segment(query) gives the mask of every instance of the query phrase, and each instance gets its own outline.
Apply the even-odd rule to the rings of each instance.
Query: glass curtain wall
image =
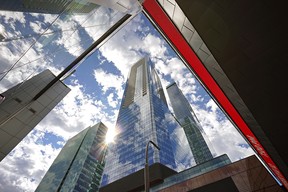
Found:
[[[198,164],[211,160],[213,157],[211,152],[205,140],[203,135],[205,134],[203,129],[200,124],[195,114],[188,101],[178,87],[176,83],[173,83],[167,87],[167,92],[169,96],[173,110],[178,121],[181,125],[183,128],[193,154],[196,164]]]
[[[49,0],[45,1],[37,0],[3,0],[0,5],[0,92],[3,92],[14,85],[48,68],[57,75],[92,44],[112,26],[127,14],[135,15],[142,9],[137,0],[121,1],[121,4],[111,1],[93,0],[65,0],[55,1]],[[13,77],[11,71],[13,71]]]
[[[88,127],[68,141],[63,148],[47,172],[37,188],[35,192],[50,191],[98,191],[105,163],[105,157],[106,151],[105,138],[108,128],[101,122],[91,127]]]
[[[192,159],[190,150],[183,143],[188,140],[179,141],[177,131],[181,128],[174,119],[169,110],[163,92],[160,80],[157,76],[156,72],[151,61],[144,58],[132,66],[126,85],[116,124],[116,128],[121,132],[116,136],[114,145],[110,144],[105,166],[103,178],[101,186],[104,186],[144,168],[145,160],[145,151],[147,143],[151,140],[157,144],[160,149],[160,151],[150,146],[148,152],[148,160],[150,165],[156,162],[177,171],[179,163],[188,164],[184,159],[178,159],[183,156]],[[180,154],[187,154],[185,155],[178,155]]]

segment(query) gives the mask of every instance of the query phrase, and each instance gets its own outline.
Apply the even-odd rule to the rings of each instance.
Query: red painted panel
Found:
[[[210,74],[183,37],[179,32],[175,25],[174,25],[158,3],[154,0],[144,0],[143,6],[145,11],[157,25],[161,29],[163,33],[166,37],[174,46],[190,66],[198,77],[199,77],[204,85],[210,92],[226,112],[248,140],[250,143],[262,158],[285,187],[288,190],[288,182],[263,147],[239,114],[223,92]]]

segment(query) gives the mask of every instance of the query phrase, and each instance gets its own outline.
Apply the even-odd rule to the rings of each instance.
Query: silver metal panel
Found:
[[[42,89],[55,77],[49,70],[46,70],[41,73],[33,77],[22,84],[21,83],[17,85],[2,94],[6,96],[6,100],[0,105],[0,114],[3,115],[0,121],[0,132],[1,130],[0,143],[1,141],[0,150],[1,154],[8,154],[39,122],[62,100],[67,94],[71,90],[65,85],[59,81],[49,90],[44,93],[38,100],[34,101],[30,104],[32,98]]]
[[[12,137],[12,136],[8,134],[4,131],[0,130],[0,148],[8,142]]]
[[[1,152],[5,154],[8,154],[11,150],[12,149],[18,144],[21,140],[15,137],[11,138],[7,144],[2,147],[1,148]]]
[[[26,126],[20,130],[15,137],[21,140],[28,134],[31,130],[30,126]]]
[[[169,16],[171,19],[173,17],[174,11],[174,7],[175,7],[171,2],[167,1],[164,0],[164,7],[163,7],[165,11]]]
[[[192,48],[196,53],[197,54],[198,54],[197,52],[201,46],[202,46],[203,42],[198,33],[196,32],[195,32],[192,37],[190,41],[189,42],[189,43]]]
[[[174,13],[173,17],[173,21],[176,25],[178,29],[182,29],[182,28],[184,24],[185,18],[186,18],[183,12],[177,4],[176,4]]]
[[[205,61],[209,56],[208,54],[201,49],[199,49],[197,53],[197,55],[200,59],[201,60]]]
[[[16,118],[12,119],[14,120],[9,121],[5,124],[1,126],[1,130],[6,132],[8,134],[12,136],[16,135],[21,129],[21,128],[23,125],[23,123]]]
[[[184,25],[192,31],[193,31],[194,33],[195,29],[185,15],[185,18]],[[178,6],[178,5],[177,4],[177,6]]]
[[[193,34],[193,32],[189,29],[184,26],[183,26],[181,30],[182,35],[183,35],[187,42],[188,41],[189,42]]]

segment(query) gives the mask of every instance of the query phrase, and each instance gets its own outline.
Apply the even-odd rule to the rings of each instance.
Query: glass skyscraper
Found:
[[[100,6],[95,3],[84,0],[80,1],[70,0],[48,0],[44,1],[38,0],[3,0],[0,6],[0,10],[17,11],[25,12],[40,13],[59,14],[63,12],[67,8],[71,10],[71,12],[78,13],[87,13]]]
[[[172,84],[166,87],[173,110],[175,114],[176,118],[183,128],[193,154],[196,164],[199,164],[207,161],[212,159],[213,157],[211,152],[202,134],[204,132],[195,114],[188,101],[178,87],[176,83],[172,83]]]
[[[145,151],[146,145],[150,140],[156,143],[160,148],[160,150],[150,147],[148,155],[150,165],[154,163],[159,163],[173,170],[176,170],[178,161],[175,157],[175,150],[184,150],[184,148],[179,147],[179,140],[170,137],[175,130],[180,127],[174,119],[168,108],[161,83],[151,61],[145,58],[143,58],[133,65],[131,69],[122,100],[121,105],[116,124],[116,128],[121,132],[115,137],[115,144],[109,146],[109,151],[106,158],[106,165],[103,176],[102,186],[104,186],[144,168],[145,158]]]
[[[98,191],[104,167],[105,161],[104,161],[106,150],[105,139],[107,131],[107,127],[101,122],[91,127],[88,127],[78,134],[67,141],[67,142],[47,172],[37,188],[35,192],[41,192],[70,191],[79,192]]]
[[[58,80],[54,85],[41,95],[38,99],[34,100],[33,99],[46,85],[56,77],[51,71],[47,69],[36,75],[20,83],[5,91],[2,95],[5,96],[5,100],[1,103],[0,108],[0,161],[2,161],[22,140],[64,97],[70,92],[70,88],[65,85],[62,81]]]

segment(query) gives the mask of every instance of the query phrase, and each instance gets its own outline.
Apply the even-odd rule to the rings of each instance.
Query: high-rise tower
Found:
[[[98,191],[102,175],[105,162],[104,160],[106,151],[105,138],[108,128],[101,122],[93,126],[86,128],[75,136],[69,139],[49,169],[40,183],[35,192],[40,192],[47,191],[45,192],[66,191]]]
[[[50,70],[46,70],[31,78],[9,89],[2,94],[6,99],[1,103],[0,108],[0,161],[5,158],[7,154],[9,154],[34,127],[69,93],[70,88],[66,86],[63,82],[59,80],[50,88],[34,101],[32,99],[51,81],[56,77]]]
[[[181,91],[178,87],[176,83],[172,83],[172,84],[166,87],[173,110],[175,114],[176,118],[183,128],[193,154],[196,164],[199,164],[212,159],[213,157],[211,152],[202,134],[203,130],[194,112],[189,103]]]
[[[144,168],[145,158],[145,151],[146,145],[150,140],[156,143],[160,147],[160,151],[152,147],[148,149],[149,164],[158,163],[176,171],[176,166],[177,160],[174,155],[176,150],[182,150],[182,148],[178,146],[180,142],[171,139],[170,136],[175,129],[180,126],[175,121],[168,108],[161,83],[151,61],[144,58],[133,65],[130,71],[129,77],[127,81],[120,109],[116,124],[116,128],[121,132],[115,137],[115,144],[111,146],[107,155],[107,161],[103,176],[102,185],[103,186],[136,172]]]

